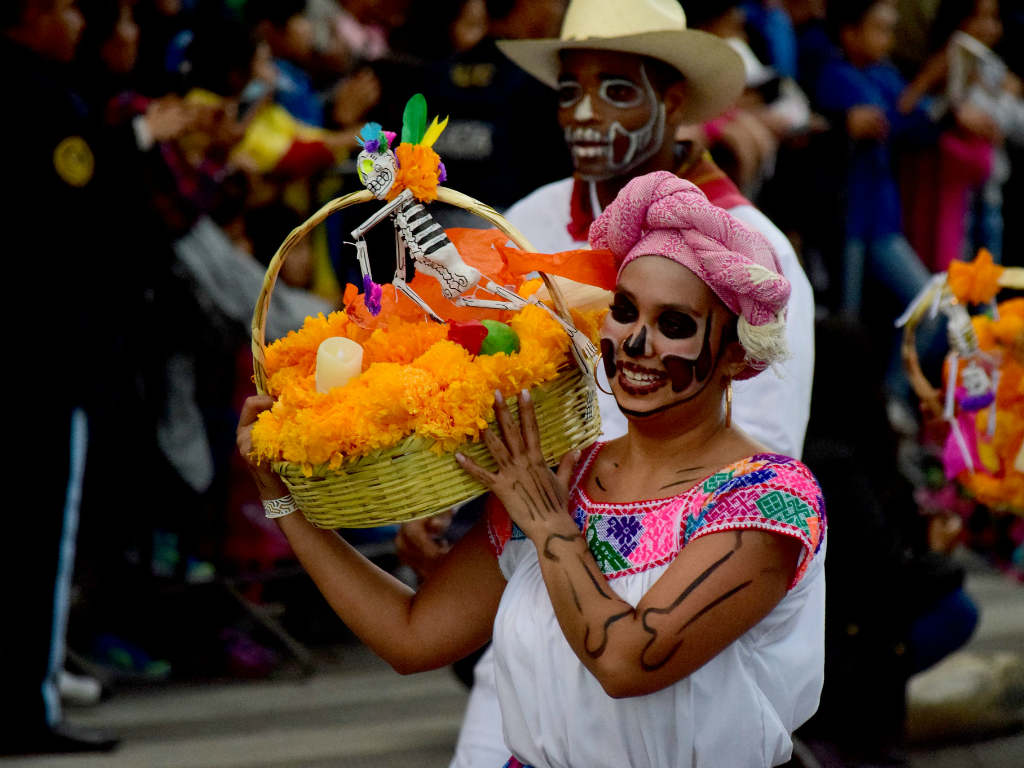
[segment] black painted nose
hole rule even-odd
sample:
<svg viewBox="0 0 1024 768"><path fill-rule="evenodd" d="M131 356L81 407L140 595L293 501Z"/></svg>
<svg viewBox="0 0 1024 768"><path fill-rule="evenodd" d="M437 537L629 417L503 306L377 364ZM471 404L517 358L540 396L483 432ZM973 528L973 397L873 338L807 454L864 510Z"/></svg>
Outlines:
<svg viewBox="0 0 1024 768"><path fill-rule="evenodd" d="M646 346L646 325L637 335L629 337L623 345L624 352L631 357L635 358L644 356Z"/></svg>

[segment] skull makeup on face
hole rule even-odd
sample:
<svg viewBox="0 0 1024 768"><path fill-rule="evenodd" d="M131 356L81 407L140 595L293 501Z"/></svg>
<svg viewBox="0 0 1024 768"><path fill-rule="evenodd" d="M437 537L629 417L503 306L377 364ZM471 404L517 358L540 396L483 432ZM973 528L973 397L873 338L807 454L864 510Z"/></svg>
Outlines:
<svg viewBox="0 0 1024 768"><path fill-rule="evenodd" d="M571 152L577 176L587 181L598 181L631 172L648 160L662 147L665 127L665 108L653 86L642 63L619 60L620 55L594 51L579 51L565 57L558 91L560 115L566 142ZM605 66L606 60L611 62L612 66Z"/></svg>
<svg viewBox="0 0 1024 768"><path fill-rule="evenodd" d="M375 152L369 152L364 149L357 157L356 162L357 171L360 181L377 199L384 200L394 183L396 175L396 161L395 156L390 150L383 153Z"/></svg>
<svg viewBox="0 0 1024 768"><path fill-rule="evenodd" d="M701 399L711 386L729 343L728 311L699 278L687 269L677 267L670 260L652 256L636 260L626 267L602 329L601 349L605 371L621 411L629 418L646 418Z"/></svg>

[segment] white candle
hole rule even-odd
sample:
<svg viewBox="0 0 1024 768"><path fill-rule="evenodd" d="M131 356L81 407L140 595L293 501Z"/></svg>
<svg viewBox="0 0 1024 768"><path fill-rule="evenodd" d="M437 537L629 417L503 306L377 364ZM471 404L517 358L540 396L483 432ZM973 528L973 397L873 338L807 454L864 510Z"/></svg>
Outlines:
<svg viewBox="0 0 1024 768"><path fill-rule="evenodd" d="M336 387L342 386L361 373L363 353L363 349L356 341L343 337L329 337L318 346L316 368L316 388L318 392L325 393Z"/></svg>

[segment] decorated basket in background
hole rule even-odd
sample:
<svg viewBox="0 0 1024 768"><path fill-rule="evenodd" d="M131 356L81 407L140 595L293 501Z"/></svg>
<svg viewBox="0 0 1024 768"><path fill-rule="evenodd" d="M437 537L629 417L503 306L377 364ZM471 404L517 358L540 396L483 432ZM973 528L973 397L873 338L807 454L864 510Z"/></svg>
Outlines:
<svg viewBox="0 0 1024 768"><path fill-rule="evenodd" d="M398 523L435 514L480 495L485 489L462 470L453 458L456 449L491 470L495 465L478 433L455 446L450 438L442 441L419 434L408 434L360 456L317 461L273 460L272 464L309 521L320 528L362 528ZM545 460L553 466L566 453L594 442L600 433L600 420L596 403L593 377L576 365L567 348L552 376L531 389ZM272 394L267 372L266 318L275 281L290 251L319 224L339 210L376 199L366 189L332 200L289 234L269 264L251 322L255 385L261 394ZM495 226L504 241L510 241L523 251L532 250L525 238L492 208L454 190L437 187L437 200L467 211ZM573 318L556 281L541 273L546 295L564 321L573 324ZM515 389L510 386L504 394L515 414ZM487 418L493 421L493 408Z"/></svg>
<svg viewBox="0 0 1024 768"><path fill-rule="evenodd" d="M971 498L998 512L1006 512L1024 516L1024 297L1013 297L996 302L1002 291L1024 291L1024 269L994 264L991 255L983 249L972 262L953 261L947 273L936 274L896 324L903 326L902 356L904 367L928 422L946 427L940 456L946 480L954 482ZM918 356L916 338L918 325L928 316L945 316L949 345L940 386L934 386L923 373Z"/></svg>

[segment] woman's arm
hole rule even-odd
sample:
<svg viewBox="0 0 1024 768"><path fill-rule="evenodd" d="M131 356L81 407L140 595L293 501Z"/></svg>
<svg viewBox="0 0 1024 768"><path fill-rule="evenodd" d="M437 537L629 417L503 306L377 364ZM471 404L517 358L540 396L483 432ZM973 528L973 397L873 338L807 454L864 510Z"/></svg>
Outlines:
<svg viewBox="0 0 1024 768"><path fill-rule="evenodd" d="M403 675L447 665L481 646L490 636L504 581L481 523L454 547L424 587L416 592L369 561L333 531L320 530L309 523L300 512L276 519L298 558L338 616L367 645ZM247 461L262 499L270 499L288 495L278 476L264 466L251 464L251 429L259 412L273 404L268 396L250 397L243 406L237 437L239 451Z"/></svg>
<svg viewBox="0 0 1024 768"><path fill-rule="evenodd" d="M578 529L574 539L562 534L548 534L543 542L536 539L543 576L562 630L577 655L612 697L644 695L667 687L694 672L761 620L784 596L795 571L801 545L798 540L757 530L731 531L707 535L689 544L634 608L616 595L603 575Z"/></svg>
<svg viewBox="0 0 1024 768"><path fill-rule="evenodd" d="M496 409L504 440L491 433L484 435L499 468L491 474L464 458L459 459L468 470L496 493L514 521L536 545L543 577L562 631L576 654L611 696L621 697L647 694L673 684L703 665L767 615L785 594L795 572L802 542L758 530L730 531L706 535L689 544L635 608L619 597L610 587L579 530L567 511L568 486L573 460L564 460L556 475L544 465L532 406L528 398L520 398L521 433L503 404Z"/></svg>

